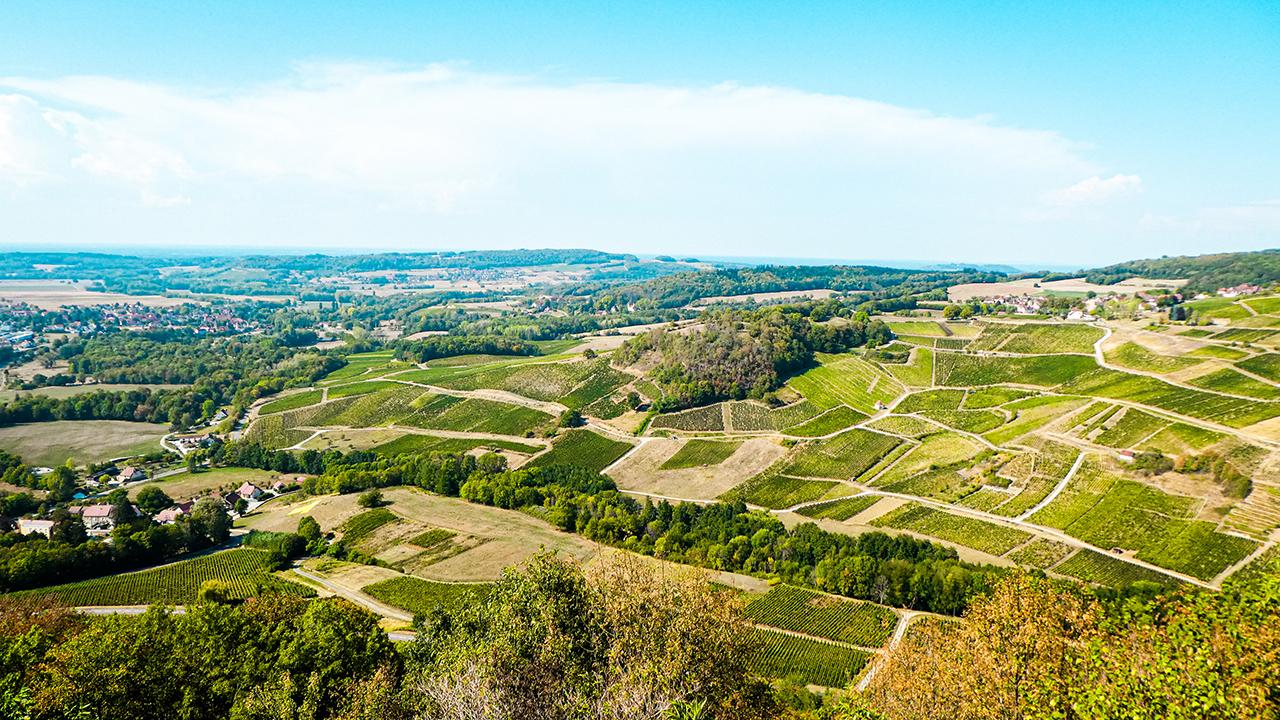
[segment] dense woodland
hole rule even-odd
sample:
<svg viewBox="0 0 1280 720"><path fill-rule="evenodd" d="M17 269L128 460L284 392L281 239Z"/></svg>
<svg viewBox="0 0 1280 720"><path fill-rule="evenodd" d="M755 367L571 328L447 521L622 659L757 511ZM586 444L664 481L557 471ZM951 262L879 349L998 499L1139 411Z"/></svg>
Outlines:
<svg viewBox="0 0 1280 720"><path fill-rule="evenodd" d="M1280 284L1280 249L1252 252L1211 254L1195 256L1182 256L1130 261L1086 271L1085 278L1091 283L1110 284L1133 277L1176 279L1188 279L1185 290L1191 293L1212 292L1221 287L1231 287L1246 283L1264 286Z"/></svg>

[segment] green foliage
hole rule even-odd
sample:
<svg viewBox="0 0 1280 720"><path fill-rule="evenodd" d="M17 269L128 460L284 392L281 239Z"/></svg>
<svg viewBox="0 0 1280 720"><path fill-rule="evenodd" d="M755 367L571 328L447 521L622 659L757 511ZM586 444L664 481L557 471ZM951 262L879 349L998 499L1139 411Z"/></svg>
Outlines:
<svg viewBox="0 0 1280 720"><path fill-rule="evenodd" d="M1102 330L1086 325L1057 323L1053 324L1033 323L1010 324L1002 323L987 323L979 337L970 342L969 349L978 350L1028 354L1061 353L1092 353L1094 343L1103 337Z"/></svg>
<svg viewBox="0 0 1280 720"><path fill-rule="evenodd" d="M999 356L983 356L938 352L935 358L936 381L938 385L959 386L981 386L1011 383L1050 387L1061 385L1083 373L1098 368L1092 357L1082 355L1009 357Z"/></svg>
<svg viewBox="0 0 1280 720"><path fill-rule="evenodd" d="M1264 353L1239 362L1237 366L1249 372L1266 378L1275 382L1280 382L1280 353Z"/></svg>
<svg viewBox="0 0 1280 720"><path fill-rule="evenodd" d="M1048 569L1065 558L1075 550L1073 546L1063 543L1041 538L1036 538L1026 545L1006 555L1008 559L1019 564L1040 569Z"/></svg>
<svg viewBox="0 0 1280 720"><path fill-rule="evenodd" d="M422 434L410 433L374 447L371 451L378 454L388 456L434 452L465 453L476 448L488 448L530 454L538 453L544 448L540 446L512 441L483 438L448 438Z"/></svg>
<svg viewBox="0 0 1280 720"><path fill-rule="evenodd" d="M1198 364L1203 361L1195 358L1161 355L1133 342L1127 342L1107 353L1106 358L1109 363L1136 370L1159 373L1171 373Z"/></svg>
<svg viewBox="0 0 1280 720"><path fill-rule="evenodd" d="M1228 368L1224 368L1189 380L1190 384L1209 390L1237 395L1241 395L1266 400L1274 400L1280 397L1280 389L1273 385L1259 381Z"/></svg>
<svg viewBox="0 0 1280 720"><path fill-rule="evenodd" d="M691 432L719 432L724 430L722 406L718 404L671 413L666 413L655 416L649 426L654 429L667 429Z"/></svg>

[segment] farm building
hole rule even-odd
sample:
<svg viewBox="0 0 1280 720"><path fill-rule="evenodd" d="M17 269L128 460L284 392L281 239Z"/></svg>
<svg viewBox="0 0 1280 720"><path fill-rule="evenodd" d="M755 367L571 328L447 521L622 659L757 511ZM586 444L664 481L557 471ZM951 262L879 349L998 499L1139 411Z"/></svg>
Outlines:
<svg viewBox="0 0 1280 720"><path fill-rule="evenodd" d="M51 520L47 520L23 517L18 519L18 532L25 534L39 534L45 537L50 537L54 522Z"/></svg>

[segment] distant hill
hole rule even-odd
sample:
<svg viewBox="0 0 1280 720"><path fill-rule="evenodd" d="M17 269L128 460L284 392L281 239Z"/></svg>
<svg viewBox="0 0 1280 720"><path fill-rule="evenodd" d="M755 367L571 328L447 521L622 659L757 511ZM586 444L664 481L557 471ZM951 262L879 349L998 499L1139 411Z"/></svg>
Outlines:
<svg viewBox="0 0 1280 720"><path fill-rule="evenodd" d="M1280 248L1252 252L1225 253L1190 256L1165 257L1131 261L1085 271L1087 281L1102 284L1111 284L1133 277L1172 279L1184 278L1189 281L1186 289L1192 292L1211 291L1244 283L1266 286L1280 283Z"/></svg>

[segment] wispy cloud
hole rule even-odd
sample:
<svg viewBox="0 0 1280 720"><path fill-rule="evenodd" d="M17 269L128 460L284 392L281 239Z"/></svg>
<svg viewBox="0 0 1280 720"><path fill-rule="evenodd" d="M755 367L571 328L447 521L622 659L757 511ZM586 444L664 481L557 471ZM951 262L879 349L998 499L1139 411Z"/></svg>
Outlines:
<svg viewBox="0 0 1280 720"><path fill-rule="evenodd" d="M1117 174L1110 177L1104 178L1096 175L1085 179L1066 187L1053 190L1046 194L1045 198L1048 204L1059 207L1073 207L1102 204L1141 191L1143 182L1139 176Z"/></svg>

